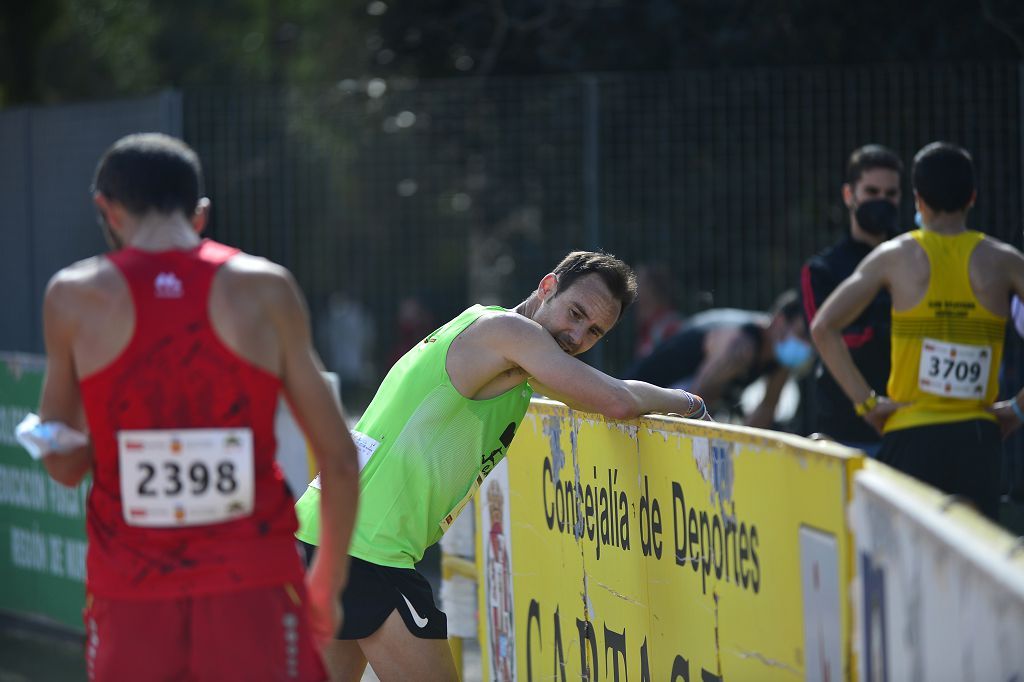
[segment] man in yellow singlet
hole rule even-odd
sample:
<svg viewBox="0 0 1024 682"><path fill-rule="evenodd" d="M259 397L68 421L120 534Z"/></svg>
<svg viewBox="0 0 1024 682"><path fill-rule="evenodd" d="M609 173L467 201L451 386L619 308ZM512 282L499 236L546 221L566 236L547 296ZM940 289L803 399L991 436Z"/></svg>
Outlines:
<svg viewBox="0 0 1024 682"><path fill-rule="evenodd" d="M1024 255L1011 246L966 227L966 218L976 199L973 162L967 151L950 143L934 142L921 149L914 158L912 178L920 228L879 245L827 299L812 324L812 334L822 359L854 405L857 413L883 434L879 459L944 491L967 498L989 517L996 517L999 498L1000 440L1024 423L1024 389L1008 400L996 402L1005 328L1012 295L1024 296ZM888 398L876 395L854 364L840 334L843 327L852 322L884 287L892 298L892 366L888 383Z"/></svg>

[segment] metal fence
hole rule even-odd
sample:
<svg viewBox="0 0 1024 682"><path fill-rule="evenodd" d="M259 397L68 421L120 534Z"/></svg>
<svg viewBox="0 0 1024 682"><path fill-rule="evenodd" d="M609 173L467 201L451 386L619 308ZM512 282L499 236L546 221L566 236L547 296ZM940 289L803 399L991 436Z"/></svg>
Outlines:
<svg viewBox="0 0 1024 682"><path fill-rule="evenodd" d="M6 296L0 321L0 351L42 352L41 314L42 294L47 281L60 268L104 250L104 241L98 229L89 191L96 160L116 138L140 130L153 130L181 136L181 100L175 92L165 92L151 97L53 107L28 107L0 111L0 201L5 209L0 214L0 290Z"/></svg>
<svg viewBox="0 0 1024 682"><path fill-rule="evenodd" d="M213 205L212 236L290 266L309 298L323 355L343 373L349 401L364 402L409 332L396 321L402 300L417 296L440 322L473 301L516 305L559 258L573 248L604 248L632 262L666 262L679 280L684 313L710 305L765 309L781 290L796 286L801 262L840 236L847 224L840 194L846 156L866 141L887 144L909 162L915 150L934 139L952 140L972 150L979 173L979 199L970 225L1021 246L1024 65L1004 64L733 70L417 82L345 81L318 87L252 90L217 88L182 92L181 131L203 158ZM627 317L591 361L613 372L623 370L633 351L632 317ZM1020 345L1014 337L1008 347L1008 385L1023 377ZM910 227L914 210L907 180L901 222Z"/></svg>
<svg viewBox="0 0 1024 682"><path fill-rule="evenodd" d="M476 299L516 304L557 259L572 248L601 247L636 262L659 261L669 264L686 294L681 304L688 313L708 304L764 309L785 288L795 286L802 260L837 238L847 225L840 194L846 156L855 147L871 140L889 145L909 161L916 149L935 139L953 140L973 151L979 171L979 199L971 225L1019 245L1022 220L1021 66L1017 64L724 71L413 83L343 82L329 87L282 92L186 91L183 132L205 161L214 203L214 233L222 238L290 265L319 312L330 292L343 291L365 304L378 325L382 353L401 297L421 293L442 317ZM629 358L632 339L628 329L610 336L601 363L614 371ZM909 227L914 210L907 181L901 218Z"/></svg>

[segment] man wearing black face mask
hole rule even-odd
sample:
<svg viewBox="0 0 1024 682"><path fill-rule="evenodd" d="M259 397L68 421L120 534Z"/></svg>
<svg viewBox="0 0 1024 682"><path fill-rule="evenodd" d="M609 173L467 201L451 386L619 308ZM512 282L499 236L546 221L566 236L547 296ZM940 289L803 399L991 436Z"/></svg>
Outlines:
<svg viewBox="0 0 1024 682"><path fill-rule="evenodd" d="M894 152L882 145L868 144L853 151L847 163L846 182L842 188L842 198L849 212L850 231L837 243L809 259L801 270L801 290L806 321L810 324L820 306L828 296L876 246L897 233L903 164ZM883 290L854 322L843 330L843 338L856 364L874 390L884 396L890 367L890 301L888 293ZM819 364L815 371L815 401L814 430L845 444L862 449L873 456L880 446L880 435L855 413L853 406L827 369Z"/></svg>

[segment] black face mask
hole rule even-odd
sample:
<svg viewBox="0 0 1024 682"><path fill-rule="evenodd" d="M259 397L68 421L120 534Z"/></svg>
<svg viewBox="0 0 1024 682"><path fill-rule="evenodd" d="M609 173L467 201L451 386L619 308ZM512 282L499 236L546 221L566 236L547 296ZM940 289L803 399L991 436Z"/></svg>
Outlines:
<svg viewBox="0 0 1024 682"><path fill-rule="evenodd" d="M885 199L873 199L859 204L855 211L855 216L860 227L869 234L891 236L896 234L898 227L898 208L892 203Z"/></svg>

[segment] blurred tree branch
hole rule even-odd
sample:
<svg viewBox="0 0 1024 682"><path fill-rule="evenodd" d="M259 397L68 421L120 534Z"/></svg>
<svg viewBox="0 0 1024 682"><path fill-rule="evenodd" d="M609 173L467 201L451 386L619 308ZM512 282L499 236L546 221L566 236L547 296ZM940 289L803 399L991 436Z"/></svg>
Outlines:
<svg viewBox="0 0 1024 682"><path fill-rule="evenodd" d="M3 3L0 12L0 105L132 95L169 87L337 82L346 78L418 78L790 65L835 65L935 61L1020 60L1024 54L1024 4L1019 0L933 1L927 10L886 0L867 0L854 4L840 0L461 0L177 0L173 5L155 0L35 0Z"/></svg>

